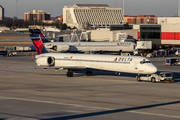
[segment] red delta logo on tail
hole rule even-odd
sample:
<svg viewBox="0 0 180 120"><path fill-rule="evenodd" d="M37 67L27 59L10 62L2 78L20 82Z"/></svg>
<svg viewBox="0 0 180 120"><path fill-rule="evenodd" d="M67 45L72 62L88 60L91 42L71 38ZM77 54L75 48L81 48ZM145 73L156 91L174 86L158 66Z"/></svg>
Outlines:
<svg viewBox="0 0 180 120"><path fill-rule="evenodd" d="M30 34L30 36L31 38L37 53L39 56L39 54L48 53L48 52L44 46L42 41L40 35L36 34Z"/></svg>
<svg viewBox="0 0 180 120"><path fill-rule="evenodd" d="M42 54L43 46L42 42L40 41L34 41L33 43L37 52L38 56L40 54Z"/></svg>
<svg viewBox="0 0 180 120"><path fill-rule="evenodd" d="M29 32L35 35L40 35L41 39L43 43L47 42L51 42L45 38L43 34L42 34L40 29L29 29Z"/></svg>

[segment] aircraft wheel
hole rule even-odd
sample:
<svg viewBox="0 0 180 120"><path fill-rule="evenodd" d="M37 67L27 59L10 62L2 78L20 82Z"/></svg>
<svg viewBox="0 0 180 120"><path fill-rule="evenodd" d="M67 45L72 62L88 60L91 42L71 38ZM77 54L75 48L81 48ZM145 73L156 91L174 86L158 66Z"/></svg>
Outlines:
<svg viewBox="0 0 180 120"><path fill-rule="evenodd" d="M70 72L70 77L73 77L73 72Z"/></svg>
<svg viewBox="0 0 180 120"><path fill-rule="evenodd" d="M92 71L87 71L86 74L86 76L92 76Z"/></svg>
<svg viewBox="0 0 180 120"><path fill-rule="evenodd" d="M141 81L140 76L137 76L137 81L140 82Z"/></svg>
<svg viewBox="0 0 180 120"><path fill-rule="evenodd" d="M122 51L121 49L119 52L119 55L121 55Z"/></svg>
<svg viewBox="0 0 180 120"><path fill-rule="evenodd" d="M156 82L156 79L154 77L150 80L154 83Z"/></svg>
<svg viewBox="0 0 180 120"><path fill-rule="evenodd" d="M73 72L67 72L67 77L73 77Z"/></svg>
<svg viewBox="0 0 180 120"><path fill-rule="evenodd" d="M101 49L100 54L103 54L103 51Z"/></svg>

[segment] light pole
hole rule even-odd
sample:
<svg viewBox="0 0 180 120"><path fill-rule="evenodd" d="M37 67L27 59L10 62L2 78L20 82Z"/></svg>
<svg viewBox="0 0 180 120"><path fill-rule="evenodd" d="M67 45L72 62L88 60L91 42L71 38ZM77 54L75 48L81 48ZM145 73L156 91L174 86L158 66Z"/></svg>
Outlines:
<svg viewBox="0 0 180 120"><path fill-rule="evenodd" d="M124 0L123 1L123 17L124 15Z"/></svg>
<svg viewBox="0 0 180 120"><path fill-rule="evenodd" d="M124 21L124 0L123 1L123 19ZM122 22L126 23L125 22L125 21Z"/></svg>
<svg viewBox="0 0 180 120"><path fill-rule="evenodd" d="M16 0L16 16L18 19L18 0Z"/></svg>

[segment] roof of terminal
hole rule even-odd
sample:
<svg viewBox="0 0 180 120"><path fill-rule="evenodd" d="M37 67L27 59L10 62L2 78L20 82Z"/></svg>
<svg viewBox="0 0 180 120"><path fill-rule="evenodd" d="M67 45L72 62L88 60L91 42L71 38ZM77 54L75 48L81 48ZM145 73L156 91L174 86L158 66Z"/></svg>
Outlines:
<svg viewBox="0 0 180 120"><path fill-rule="evenodd" d="M106 4L74 4L77 5L79 7L110 7Z"/></svg>

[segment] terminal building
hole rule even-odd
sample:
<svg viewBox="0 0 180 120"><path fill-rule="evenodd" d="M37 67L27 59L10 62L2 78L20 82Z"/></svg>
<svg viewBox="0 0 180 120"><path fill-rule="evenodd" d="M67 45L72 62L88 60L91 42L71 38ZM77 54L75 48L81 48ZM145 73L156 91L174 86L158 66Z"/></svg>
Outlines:
<svg viewBox="0 0 180 120"><path fill-rule="evenodd" d="M74 27L81 28L82 28L83 23L87 22L90 24L91 28L110 28L110 25L118 24L122 24L123 21L124 23L124 18L122 14L122 9L120 8L111 8L106 4L76 4L73 6L64 6L63 11L63 23L65 23L72 28Z"/></svg>
<svg viewBox="0 0 180 120"><path fill-rule="evenodd" d="M152 41L154 49L155 48L159 48L159 46L169 46L180 47L180 24L176 23L172 24L167 24L163 23L165 24L137 24L119 25L110 25L110 29L92 30L91 31L91 38L92 40L107 41L116 41L117 39L117 34L119 33L126 32L128 36L128 39L132 39L140 41ZM178 17L177 19L179 19Z"/></svg>
<svg viewBox="0 0 180 120"><path fill-rule="evenodd" d="M32 21L41 22L43 20L51 20L51 13L43 12L43 10L33 10L33 12L24 13L24 21Z"/></svg>
<svg viewBox="0 0 180 120"><path fill-rule="evenodd" d="M0 21L4 20L4 9L0 4Z"/></svg>

